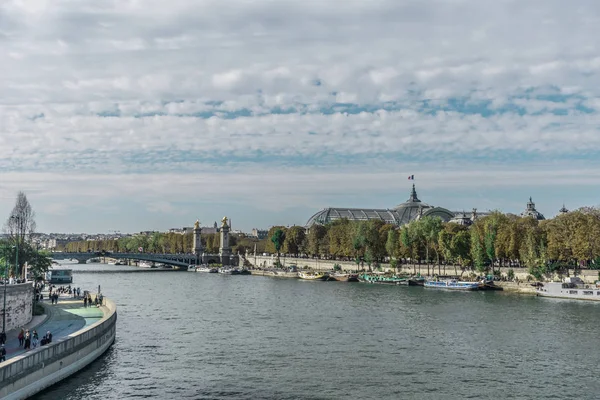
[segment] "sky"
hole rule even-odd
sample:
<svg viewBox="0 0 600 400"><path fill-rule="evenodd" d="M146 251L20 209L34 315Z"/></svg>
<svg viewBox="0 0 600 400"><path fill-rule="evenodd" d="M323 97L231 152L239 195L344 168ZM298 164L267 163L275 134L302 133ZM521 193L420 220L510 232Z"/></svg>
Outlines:
<svg viewBox="0 0 600 400"><path fill-rule="evenodd" d="M520 213L531 195L539 211L552 218L564 204L570 209L600 205L600 3L596 0L301 0L5 0L0 3L0 220L9 215L19 190L25 192L35 212L39 232L133 232L191 226L198 218L205 227L227 215L234 229L268 228L273 225L304 225L311 215L326 207L391 208L409 198L412 174L421 201L453 210L496 210Z"/></svg>

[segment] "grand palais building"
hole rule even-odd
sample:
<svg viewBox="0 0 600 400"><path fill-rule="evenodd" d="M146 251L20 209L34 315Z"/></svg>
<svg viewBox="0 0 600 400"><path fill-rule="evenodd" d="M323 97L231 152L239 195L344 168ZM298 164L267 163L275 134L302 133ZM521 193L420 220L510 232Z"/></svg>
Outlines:
<svg viewBox="0 0 600 400"><path fill-rule="evenodd" d="M330 222L341 219L347 219L353 221L363 221L377 219L384 221L386 223L400 226L425 216L439 217L445 222L452 222L464 225L471 225L476 218L480 216L488 215L489 212L478 213L477 209L473 209L471 213L452 211L441 207L437 207L424 203L418 198L414 183L408 200L391 209L372 209L350 208L326 208L318 212L308 219L306 226L308 229L315 224L325 225ZM521 213L521 216L527 216L542 220L546 218L535 209L535 204L530 197L526 210Z"/></svg>

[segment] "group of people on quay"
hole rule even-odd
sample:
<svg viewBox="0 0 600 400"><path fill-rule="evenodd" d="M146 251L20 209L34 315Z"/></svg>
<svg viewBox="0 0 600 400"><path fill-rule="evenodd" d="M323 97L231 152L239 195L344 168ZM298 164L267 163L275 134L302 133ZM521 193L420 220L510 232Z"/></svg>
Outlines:
<svg viewBox="0 0 600 400"><path fill-rule="evenodd" d="M94 296L87 290L83 290L79 287L65 286L59 286L42 281L34 283L34 297L36 302L43 301L45 297L50 300L50 305L58 304L59 298L82 299L84 307L101 306L105 303L102 293ZM36 329L25 327L18 328L20 329L14 331L14 336L8 335L4 332L0 332L0 362L6 361L7 351L11 354L20 350L28 351L52 343L53 339L52 333L48 330L41 339ZM11 284L21 283L13 279ZM17 344L15 339L18 339L18 347ZM15 342L11 345L13 339Z"/></svg>
<svg viewBox="0 0 600 400"><path fill-rule="evenodd" d="M49 331L43 336L40 342L37 330L30 331L29 329L21 328L19 334L18 333L19 346L25 350L29 350L32 348L37 348L38 344L42 346L52 343L53 334Z"/></svg>
<svg viewBox="0 0 600 400"><path fill-rule="evenodd" d="M84 301L84 307L90 307L93 305L97 306L95 307L102 306L103 304L103 296L101 293L96 296L95 297L93 301L91 296L88 292L84 294L83 303Z"/></svg>
<svg viewBox="0 0 600 400"><path fill-rule="evenodd" d="M51 304L58 304L58 299L61 294L67 295L74 298L81 298L81 288L72 288L70 285L65 287L65 286L56 287L55 285L50 285L48 291L48 295L51 301ZM43 301L43 295L40 289L40 295L39 299ZM37 294L36 297L37 300ZM43 290L43 285L42 288Z"/></svg>

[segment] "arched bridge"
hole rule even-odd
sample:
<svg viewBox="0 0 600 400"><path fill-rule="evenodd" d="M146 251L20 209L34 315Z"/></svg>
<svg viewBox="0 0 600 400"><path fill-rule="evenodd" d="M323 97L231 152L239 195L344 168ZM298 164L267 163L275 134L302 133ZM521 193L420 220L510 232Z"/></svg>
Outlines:
<svg viewBox="0 0 600 400"><path fill-rule="evenodd" d="M109 252L53 252L50 257L55 260L77 260L80 264L84 264L92 258L105 257L116 259L127 259L160 263L181 267L187 267L188 265L197 263L197 259L195 254L171 254L149 253L131 253ZM204 254L203 253L201 263L221 263L220 255ZM236 262L238 257L231 257L232 264Z"/></svg>

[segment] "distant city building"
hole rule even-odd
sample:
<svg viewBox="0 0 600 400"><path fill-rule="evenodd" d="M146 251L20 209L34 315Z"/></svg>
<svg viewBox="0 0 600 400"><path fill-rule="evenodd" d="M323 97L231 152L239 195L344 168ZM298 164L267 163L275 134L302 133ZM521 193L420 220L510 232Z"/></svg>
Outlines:
<svg viewBox="0 0 600 400"><path fill-rule="evenodd" d="M160 233L156 231L142 231L137 234L139 236L150 236L155 233ZM95 238L91 238L89 239L96 240L96 238Z"/></svg>
<svg viewBox="0 0 600 400"><path fill-rule="evenodd" d="M263 239L267 238L268 232L268 230L253 228L250 236L254 237L260 240Z"/></svg>
<svg viewBox="0 0 600 400"><path fill-rule="evenodd" d="M477 209L473 207L471 214L469 215L465 212L456 212L454 218L447 222L458 224L458 225L469 226L473 224L480 216L485 216L491 214L488 212L478 213Z"/></svg>
<svg viewBox="0 0 600 400"><path fill-rule="evenodd" d="M193 227L185 227L181 228L173 228L169 229L168 233L175 233L184 235L185 234L192 234L194 229Z"/></svg>
<svg viewBox="0 0 600 400"><path fill-rule="evenodd" d="M66 246L69 243L73 242L73 240L65 239L50 238L50 239L43 240L38 243L38 246L43 249L51 250L55 250L62 247Z"/></svg>
<svg viewBox="0 0 600 400"><path fill-rule="evenodd" d="M535 203L533 202L531 197L530 197L526 207L527 207L525 211L521 213L521 217L530 217L534 218L538 220L545 220L545 217L539 212L535 209Z"/></svg>
<svg viewBox="0 0 600 400"><path fill-rule="evenodd" d="M306 227L310 228L313 224L326 224L339 219L347 219L353 221L382 220L386 223L400 226L425 216L440 217L443 221L447 222L454 218L457 213L440 207L435 207L431 205L421 202L417 195L414 183L408 200L391 209L372 209L350 208L326 208L313 215L307 222Z"/></svg>
<svg viewBox="0 0 600 400"><path fill-rule="evenodd" d="M450 222L466 226L470 226L478 217L490 215L490 212L482 212L478 213L475 207L469 216L466 212L451 211L441 207L435 207L422 202L418 198L414 183L408 200L391 209L371 209L349 208L326 208L313 215L307 222L306 227L309 228L315 224L319 224L323 225L339 219L347 219L353 221L382 220L386 223L400 226L423 217L428 216L440 217L445 222ZM544 215L535 209L535 204L530 196L529 201L526 206L526 210L519 215L522 217L530 217L540 220L545 220ZM563 205L559 213L562 214L569 212Z"/></svg>
<svg viewBox="0 0 600 400"><path fill-rule="evenodd" d="M219 233L219 228L214 226L212 227L204 227L200 228L202 229L201 233L204 234L214 234Z"/></svg>

